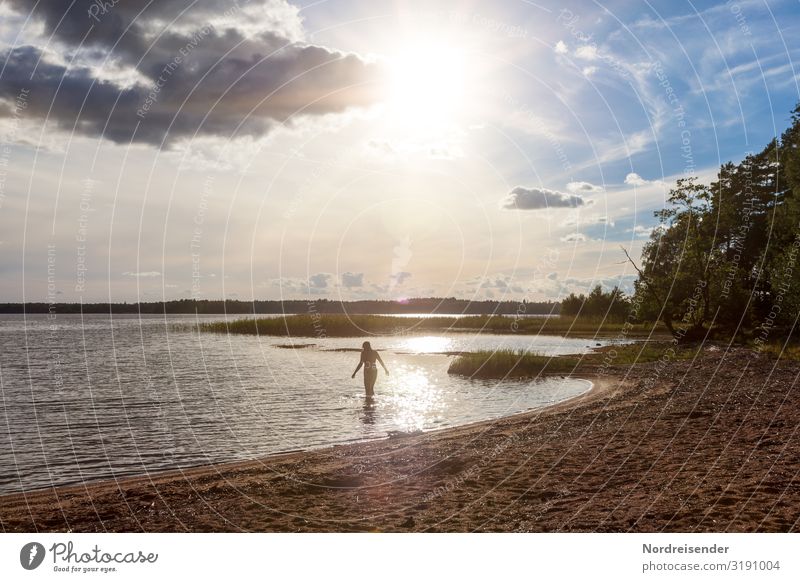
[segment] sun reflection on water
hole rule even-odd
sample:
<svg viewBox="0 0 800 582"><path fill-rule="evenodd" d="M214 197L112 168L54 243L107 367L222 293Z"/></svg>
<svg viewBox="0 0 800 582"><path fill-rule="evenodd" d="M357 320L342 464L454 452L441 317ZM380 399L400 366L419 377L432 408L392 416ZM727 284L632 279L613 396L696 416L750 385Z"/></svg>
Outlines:
<svg viewBox="0 0 800 582"><path fill-rule="evenodd" d="M405 431L415 431L424 429L441 412L442 400L441 391L434 380L433 382L423 367L407 364L402 364L393 370L389 396L394 414L394 423Z"/></svg>
<svg viewBox="0 0 800 582"><path fill-rule="evenodd" d="M418 337L411 337L404 340L401 345L402 349L415 353L439 353L448 351L453 342L450 338L438 336L420 336Z"/></svg>

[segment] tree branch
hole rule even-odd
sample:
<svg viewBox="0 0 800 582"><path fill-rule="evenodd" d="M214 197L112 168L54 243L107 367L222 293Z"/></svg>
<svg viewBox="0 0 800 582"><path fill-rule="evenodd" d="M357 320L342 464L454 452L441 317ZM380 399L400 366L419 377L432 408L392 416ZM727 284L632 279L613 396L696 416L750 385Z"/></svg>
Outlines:
<svg viewBox="0 0 800 582"><path fill-rule="evenodd" d="M675 338L675 332L672 323L670 315L664 315L667 309L667 305L656 288L655 290L652 285L649 283L648 278L630 256L628 252L624 246L620 245L628 260L646 285L646 289L654 294L661 305L661 312L662 316L660 318L673 336Z"/></svg>

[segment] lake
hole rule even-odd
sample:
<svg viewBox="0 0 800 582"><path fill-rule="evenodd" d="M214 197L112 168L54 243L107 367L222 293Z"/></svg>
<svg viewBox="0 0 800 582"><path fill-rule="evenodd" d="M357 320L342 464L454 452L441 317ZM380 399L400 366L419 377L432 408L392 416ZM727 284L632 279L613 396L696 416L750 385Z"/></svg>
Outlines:
<svg viewBox="0 0 800 582"><path fill-rule="evenodd" d="M592 387L587 380L562 378L492 382L449 376L446 371L451 357L439 352L506 348L530 350L552 355L585 353L596 341L550 336L498 335L463 333L316 339L199 334L189 328L195 316L153 316L61 315L52 320L45 316L0 315L0 494L213 463L257 458L280 452L302 450L417 431L427 431L501 417L549 405L579 395ZM366 338L378 349L392 374L379 373L374 406L366 405L361 377L349 378L358 362L358 353L335 350L357 349ZM314 344L298 350L279 347L291 343ZM202 321L223 320L223 316L201 316Z"/></svg>

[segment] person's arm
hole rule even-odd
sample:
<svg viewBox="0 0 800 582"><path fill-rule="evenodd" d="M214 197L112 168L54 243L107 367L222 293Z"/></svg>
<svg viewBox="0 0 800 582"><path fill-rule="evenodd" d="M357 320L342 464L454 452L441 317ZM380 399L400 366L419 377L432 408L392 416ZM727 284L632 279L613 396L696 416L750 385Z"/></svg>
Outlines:
<svg viewBox="0 0 800 582"><path fill-rule="evenodd" d="M384 363L379 354L375 354L377 355L377 359L380 363L384 370L387 375L389 375L389 372L387 368Z"/></svg>
<svg viewBox="0 0 800 582"><path fill-rule="evenodd" d="M363 354L358 365L352 375L351 378L355 378L356 373L360 370L364 363Z"/></svg>

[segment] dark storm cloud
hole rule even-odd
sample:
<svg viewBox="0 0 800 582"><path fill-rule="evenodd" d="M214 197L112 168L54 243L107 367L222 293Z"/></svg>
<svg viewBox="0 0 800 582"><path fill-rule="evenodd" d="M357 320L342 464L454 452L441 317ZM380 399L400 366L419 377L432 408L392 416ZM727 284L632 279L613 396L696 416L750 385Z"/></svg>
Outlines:
<svg viewBox="0 0 800 582"><path fill-rule="evenodd" d="M219 16L221 10L233 4L222 2L181 0L149 4L148 0L121 1L96 18L88 16L94 2L65 0L43 3L15 0L11 4L21 12L31 13L55 39L65 61L78 54L77 65L66 66L52 62L37 45L17 47L0 54L5 66L0 77L0 100L13 101L22 89L31 89L27 115L45 118L63 129L94 137L103 136L118 143L135 142L159 145L195 135L221 137L262 136L278 123L285 122L293 115L321 115L375 103L380 72L379 66L352 55L321 47L291 41L285 37L286 31L263 31L246 38L244 32L227 24L225 28L209 26L209 20ZM126 88L98 76L98 68L88 66L105 59L116 68L138 72L139 80ZM282 2L251 2L247 6L284 6ZM179 14L179 25L166 30L162 26ZM281 29L276 15L275 29Z"/></svg>
<svg viewBox="0 0 800 582"><path fill-rule="evenodd" d="M533 188L515 187L507 197L502 200L501 207L505 209L533 210L551 208L573 208L584 205L585 201L581 196L573 194L568 194L543 188Z"/></svg>

